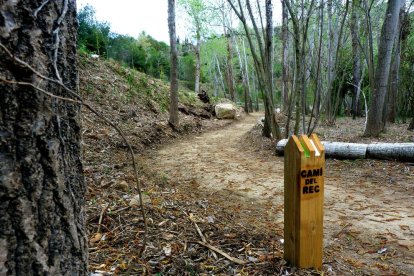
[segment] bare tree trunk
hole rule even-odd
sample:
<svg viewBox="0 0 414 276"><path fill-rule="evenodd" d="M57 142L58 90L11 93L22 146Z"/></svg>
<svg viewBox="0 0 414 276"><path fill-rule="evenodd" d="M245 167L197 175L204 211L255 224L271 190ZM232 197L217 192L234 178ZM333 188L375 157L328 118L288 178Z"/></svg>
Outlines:
<svg viewBox="0 0 414 276"><path fill-rule="evenodd" d="M263 136L270 137L272 136L277 139L281 139L280 128L275 119L274 113L272 96L273 88L271 72L272 44L273 31L272 18L272 4L271 0L266 0L266 34L264 40L265 47L263 46L263 42L253 14L249 0L246 0L246 5L251 21L253 25L253 29L257 39L258 48L258 52L256 52L256 48L250 35L250 28L247 24L247 21L244 15L243 5L241 4L241 0L237 1L239 8L238 10L232 0L227 0L241 22L245 31L251 50L260 88L264 93L265 119L263 130Z"/></svg>
<svg viewBox="0 0 414 276"><path fill-rule="evenodd" d="M81 156L80 105L50 97L29 86L0 82L0 216L0 275L87 275L87 244L85 224L85 200L86 186L83 175ZM16 0L0 2L0 42L16 57L11 59L4 49L0 47L0 78L16 82L28 82L55 95L71 98L59 85L52 81L40 78L38 73L63 83L73 91L77 91L76 22L76 1ZM16 58L21 59L30 65L37 73L17 62Z"/></svg>
<svg viewBox="0 0 414 276"><path fill-rule="evenodd" d="M408 130L414 130L414 115L409 125Z"/></svg>
<svg viewBox="0 0 414 276"><path fill-rule="evenodd" d="M234 80L232 62L232 58L233 54L231 42L231 37L230 39L231 34L229 33L226 34L227 52L227 64L226 71L228 88L230 96L230 99L234 102L236 101L234 85Z"/></svg>
<svg viewBox="0 0 414 276"><path fill-rule="evenodd" d="M403 1L401 0L397 0L393 1L388 1L386 15L382 28L378 54L378 59L377 68L375 74L375 86L372 97L370 107L367 123L364 135L367 136L377 136L382 132L384 127L383 120L383 113L384 103L386 96L391 62L392 50L394 44L394 40L398 29L398 21L400 8Z"/></svg>
<svg viewBox="0 0 414 276"><path fill-rule="evenodd" d="M271 0L266 0L266 29L265 46L264 50L265 54L264 68L266 81L267 85L266 84L265 102L264 100L266 112L268 114L270 127L269 128L269 132L273 134L273 138L281 139L281 134L280 129L277 123L274 115L273 94L274 89L273 88L272 68L273 46L273 9Z"/></svg>
<svg viewBox="0 0 414 276"><path fill-rule="evenodd" d="M223 77L221 72L220 65L219 61L216 55L215 56L216 63L217 67L217 70L219 74L220 78L223 91L224 98L225 96L226 98L226 93Z"/></svg>
<svg viewBox="0 0 414 276"><path fill-rule="evenodd" d="M327 77L328 75L327 82L327 89L325 110L328 117L328 120L330 120L330 117L332 105L332 96L331 89L334 76L334 64L333 60L334 54L334 32L332 24L332 1L334 0L327 0L328 25L328 50L327 73Z"/></svg>
<svg viewBox="0 0 414 276"><path fill-rule="evenodd" d="M351 34L352 40L353 65L353 83L352 106L352 116L355 120L356 116L360 116L359 110L360 86L361 73L360 50L358 41L359 25L359 17L357 11L358 6L359 8L359 0L354 0L352 3L352 19L350 23Z"/></svg>
<svg viewBox="0 0 414 276"><path fill-rule="evenodd" d="M314 101L308 125L307 134L309 135L313 133L318 124L320 116L321 98L322 79L320 75L321 69L321 60L322 46L324 30L324 0L321 0L320 3L319 26L319 37L318 50L317 59L316 78L315 82L316 82ZM314 118L313 125L311 127L313 117Z"/></svg>
<svg viewBox="0 0 414 276"><path fill-rule="evenodd" d="M398 92L400 64L401 46L402 28L402 23L404 20L405 11L404 10L404 5L402 5L399 16L398 34L396 36L395 40L394 53L392 62L391 67L390 77L387 96L387 100L384 107L384 115L385 113L384 123L388 122L395 123L396 117L397 116L396 111L396 104L398 96Z"/></svg>
<svg viewBox="0 0 414 276"><path fill-rule="evenodd" d="M178 109L178 81L177 74L178 76L177 61L177 53L176 38L175 15L175 0L168 0L168 22L170 42L170 59L171 63L170 78L170 95L169 118L169 123L174 127L172 128L177 128L179 124Z"/></svg>
<svg viewBox="0 0 414 276"><path fill-rule="evenodd" d="M399 74L400 62L400 45L399 38L395 38L397 39L394 51L394 59L391 66L391 70L389 80L390 81L388 86L387 101L385 102L384 109L385 119L384 117L383 123L390 122L395 124L396 114L396 102L398 95Z"/></svg>
<svg viewBox="0 0 414 276"><path fill-rule="evenodd" d="M246 113L252 112L249 109L249 104L250 92L248 84L248 75L245 69L246 69L244 65L238 45L237 40L236 42L234 36L233 38L233 42L235 46L239 63L240 69L240 73L242 76L243 87L244 95L244 109Z"/></svg>
<svg viewBox="0 0 414 276"><path fill-rule="evenodd" d="M247 85L247 92L248 108L249 112L251 112L253 111L252 98L252 92L250 84L249 70L249 66L247 58L246 49L245 44L243 39L242 42L243 51L244 61L244 65L245 75L244 75Z"/></svg>
<svg viewBox="0 0 414 276"><path fill-rule="evenodd" d="M200 52L201 46L201 37L200 30L197 29L196 39L197 39L195 52L196 56L196 63L195 82L195 93L196 95L199 94L200 90L200 84L201 66Z"/></svg>
<svg viewBox="0 0 414 276"><path fill-rule="evenodd" d="M300 21L297 13L293 8L293 4L288 0L284 0L285 3L291 17L293 28L293 34L295 57L295 66L293 90L293 95L296 109L295 118L294 134L299 134L301 112L303 116L302 125L303 132L305 132L306 123L305 118L305 110L304 110L306 103L305 95L306 83L305 76L306 64L306 44L308 31L309 21L315 1L312 0L305 11L305 5L301 5L301 12ZM289 129L289 126L287 122L286 127L286 133ZM288 123L290 118L288 116Z"/></svg>
<svg viewBox="0 0 414 276"><path fill-rule="evenodd" d="M284 111L288 110L288 101L289 88L288 90L289 82L289 71L288 54L289 50L288 45L289 47L288 38L289 40L288 23L288 11L286 5L284 1L282 1L282 107Z"/></svg>

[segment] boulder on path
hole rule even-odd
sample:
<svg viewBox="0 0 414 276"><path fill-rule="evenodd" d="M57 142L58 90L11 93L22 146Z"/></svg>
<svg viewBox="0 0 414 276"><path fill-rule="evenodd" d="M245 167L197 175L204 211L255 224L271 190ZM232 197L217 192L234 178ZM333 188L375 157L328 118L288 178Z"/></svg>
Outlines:
<svg viewBox="0 0 414 276"><path fill-rule="evenodd" d="M215 106L215 110L216 116L218 119L234 119L236 116L236 108L233 104L229 103L220 103Z"/></svg>

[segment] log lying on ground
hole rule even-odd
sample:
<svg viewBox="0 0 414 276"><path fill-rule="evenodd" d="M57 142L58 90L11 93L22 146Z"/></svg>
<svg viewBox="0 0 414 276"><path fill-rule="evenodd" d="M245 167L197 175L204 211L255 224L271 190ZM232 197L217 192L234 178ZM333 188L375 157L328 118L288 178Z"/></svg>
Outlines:
<svg viewBox="0 0 414 276"><path fill-rule="evenodd" d="M414 143L380 143L376 144L372 144L368 145L367 152L367 158L380 159L396 160L405 161L414 161Z"/></svg>
<svg viewBox="0 0 414 276"><path fill-rule="evenodd" d="M325 147L325 151L326 157L338 158L339 159L363 159L367 158L376 159L382 159L406 161L414 161L414 143L387 143L367 144L349 143L337 142L323 141L322 143ZM279 156L284 154L284 148L288 140L286 139L281 139L276 146L276 152Z"/></svg>

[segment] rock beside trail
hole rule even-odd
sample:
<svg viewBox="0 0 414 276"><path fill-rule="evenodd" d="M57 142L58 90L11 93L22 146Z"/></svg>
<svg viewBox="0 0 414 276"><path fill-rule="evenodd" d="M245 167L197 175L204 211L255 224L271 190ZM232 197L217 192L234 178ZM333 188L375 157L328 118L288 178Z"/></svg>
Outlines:
<svg viewBox="0 0 414 276"><path fill-rule="evenodd" d="M136 196L132 197L129 203L129 205L130 207L139 206L140 202L140 196L138 195L134 195ZM151 203L151 200L149 196L145 194L142 194L142 198L143 204L147 204Z"/></svg>
<svg viewBox="0 0 414 276"><path fill-rule="evenodd" d="M234 119L236 116L236 108L233 104L229 103L220 103L215 106L215 110L216 116L218 119Z"/></svg>

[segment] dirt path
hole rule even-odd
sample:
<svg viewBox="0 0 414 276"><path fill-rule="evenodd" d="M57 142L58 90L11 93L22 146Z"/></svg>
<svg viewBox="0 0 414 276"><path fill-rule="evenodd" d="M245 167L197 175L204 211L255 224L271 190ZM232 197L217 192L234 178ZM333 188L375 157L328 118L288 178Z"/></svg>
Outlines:
<svg viewBox="0 0 414 276"><path fill-rule="evenodd" d="M414 276L414 215L413 206L414 198L413 185L414 181L413 168L404 164L376 161L346 161L326 160L324 236L325 258L335 259L339 258L354 267L356 273L400 273ZM184 185L192 182L196 187L219 197L223 193L230 193L237 196L230 199L253 205L268 214L259 219L267 220L271 217L280 228L274 230L281 235L283 230L283 157L259 154L255 149L245 147L243 137L258 121L260 114L252 114L243 120L223 129L214 131L164 147L153 155L150 162L159 171L163 172L169 180ZM223 201L223 207L226 203L227 196ZM246 216L254 215L246 211ZM378 253L382 248L386 252Z"/></svg>

